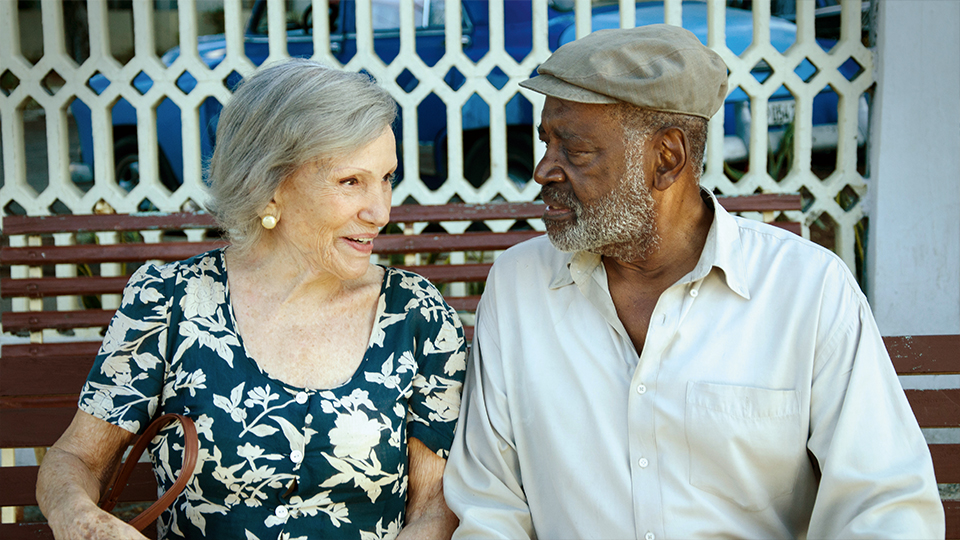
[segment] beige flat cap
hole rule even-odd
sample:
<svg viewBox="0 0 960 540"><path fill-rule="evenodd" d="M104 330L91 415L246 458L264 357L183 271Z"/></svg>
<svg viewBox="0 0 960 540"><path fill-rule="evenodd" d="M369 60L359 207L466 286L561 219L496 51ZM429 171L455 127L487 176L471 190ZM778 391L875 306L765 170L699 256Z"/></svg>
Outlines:
<svg viewBox="0 0 960 540"><path fill-rule="evenodd" d="M727 68L720 55L703 45L693 33L673 25L658 24L629 29L601 30L560 47L537 69L538 75L519 84L524 87L543 94L565 100L586 103L612 104L621 101L648 109L699 116L709 120L722 105L727 93Z"/></svg>

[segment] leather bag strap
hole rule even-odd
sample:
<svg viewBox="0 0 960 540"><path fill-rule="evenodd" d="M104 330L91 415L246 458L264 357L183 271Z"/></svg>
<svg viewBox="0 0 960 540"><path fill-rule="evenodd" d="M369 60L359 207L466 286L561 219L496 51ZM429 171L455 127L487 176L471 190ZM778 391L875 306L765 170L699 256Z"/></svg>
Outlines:
<svg viewBox="0 0 960 540"><path fill-rule="evenodd" d="M162 512L172 504L185 488L193 474L198 459L199 443L196 428L193 421L184 415L171 413L162 415L153 421L138 439L120 470L113 485L104 495L99 504L100 508L108 512L113 509L133 470L147 446L161 428L174 421L179 420L184 432L184 448L182 466L178 477L172 487L159 497L157 501L128 523L140 531L157 519Z"/></svg>

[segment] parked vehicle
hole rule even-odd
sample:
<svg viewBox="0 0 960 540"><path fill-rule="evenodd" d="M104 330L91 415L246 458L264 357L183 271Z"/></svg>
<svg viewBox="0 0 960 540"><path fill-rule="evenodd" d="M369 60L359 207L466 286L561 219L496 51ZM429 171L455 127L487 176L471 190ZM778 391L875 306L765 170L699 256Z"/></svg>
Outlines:
<svg viewBox="0 0 960 540"><path fill-rule="evenodd" d="M432 93L418 106L418 132L421 176L429 187L436 188L446 179L447 147L446 106ZM475 94L462 107L464 175L476 187L490 175L489 107ZM505 113L508 130L508 174L521 186L533 176L533 106L518 95L507 105ZM183 160L180 110L167 98L156 108L161 180L171 191L183 182ZM136 110L123 98L112 109L115 166L118 182L129 190L139 181L138 145L136 135ZM445 53L444 0L415 0L416 52L427 66L435 65ZM727 161L742 161L747 157L750 123L750 103L747 95L738 87L726 99L724 156ZM330 49L340 62L347 63L357 52L356 0L341 0L330 3ZM375 51L382 61L389 64L400 52L399 9L396 0L372 0ZM484 0L462 0L463 54L476 62L489 51L488 1ZM532 49L531 2L504 2L506 52L519 61ZM312 1L296 0L288 3L286 27L288 51L291 56L312 56L313 48ZM826 89L814 99L814 150L835 148L837 140L837 95ZM257 0L245 32L245 54L257 66L268 57L266 0ZM552 0L548 9L550 50L575 39L575 18L569 0ZM738 55L752 42L752 12L728 7L726 11L726 37L728 47ZM774 149L785 126L793 121L794 100L787 90L781 87L769 101L768 122ZM201 153L206 159L212 152L221 103L208 97L199 108ZM72 106L80 135L82 161L93 168L90 110L77 99ZM707 42L707 6L704 2L688 1L683 3L683 26ZM212 69L219 65L227 53L224 35L200 36L198 56ZM770 38L774 47L783 53L795 42L796 28L792 22L774 17L770 24ZM619 4L594 6L591 21L594 30L619 27ZM637 2L636 25L660 23L664 20L663 2ZM181 75L176 84L186 94L194 89L197 80L188 72ZM465 82L462 74L453 68L445 75L445 82L456 90ZM420 83L406 70L396 80L408 92ZM148 91L153 82L142 72L132 82L141 93ZM100 74L89 80L90 87L99 93L111 83ZM162 62L169 66L181 55L177 46L163 55ZM487 79L498 88L507 81L507 76L496 70ZM768 76L771 68L762 62L752 72L761 80ZM796 69L802 79L812 75L816 68L808 63ZM225 82L230 88L241 79L235 72ZM862 126L865 135L866 119L864 110Z"/></svg>

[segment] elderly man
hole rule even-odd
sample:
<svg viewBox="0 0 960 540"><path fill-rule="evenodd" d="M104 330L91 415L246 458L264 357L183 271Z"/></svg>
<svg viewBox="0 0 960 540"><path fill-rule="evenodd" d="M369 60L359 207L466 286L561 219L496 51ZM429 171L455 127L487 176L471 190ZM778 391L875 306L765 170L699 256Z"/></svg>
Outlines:
<svg viewBox="0 0 960 540"><path fill-rule="evenodd" d="M659 25L627 30L600 31L558 49L523 86L546 95L539 132L547 151L534 172L547 208L543 217L549 235L512 248L496 261L481 302L459 429L446 470L444 495L461 522L456 538L543 538L943 538L943 513L926 443L900 387L865 298L842 261L828 251L778 228L728 215L699 183L708 120L722 105L728 85L724 62L683 28Z"/></svg>

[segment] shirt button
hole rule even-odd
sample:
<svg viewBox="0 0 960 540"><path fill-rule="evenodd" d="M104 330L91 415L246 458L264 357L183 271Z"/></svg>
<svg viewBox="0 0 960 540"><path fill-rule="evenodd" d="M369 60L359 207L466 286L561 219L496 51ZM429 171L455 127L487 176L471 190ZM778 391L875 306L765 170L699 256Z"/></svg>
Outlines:
<svg viewBox="0 0 960 540"><path fill-rule="evenodd" d="M697 297L698 295L698 290L694 289L691 289L690 292L690 296L693 297ZM647 538L647 540L654 540L652 539L652 535L651 533L651 538Z"/></svg>
<svg viewBox="0 0 960 540"><path fill-rule="evenodd" d="M645 393L647 390L646 386L643 384L641 384L637 386L637 390L638 394L645 394Z"/></svg>
<svg viewBox="0 0 960 540"><path fill-rule="evenodd" d="M303 454L300 450L295 450L291 453L290 457L291 461L299 464L303 459Z"/></svg>
<svg viewBox="0 0 960 540"><path fill-rule="evenodd" d="M308 399L308 395L304 392L300 392L296 394L295 399L296 402L301 405L307 403Z"/></svg>
<svg viewBox="0 0 960 540"><path fill-rule="evenodd" d="M644 537L645 539L646 540L655 540L655 535L651 532L647 532Z"/></svg>
<svg viewBox="0 0 960 540"><path fill-rule="evenodd" d="M641 468L645 468L649 465L649 461L645 458L640 458L638 462L638 463Z"/></svg>
<svg viewBox="0 0 960 540"><path fill-rule="evenodd" d="M280 519L286 519L288 515L288 509L284 506L280 506L276 508L275 512L275 516Z"/></svg>

